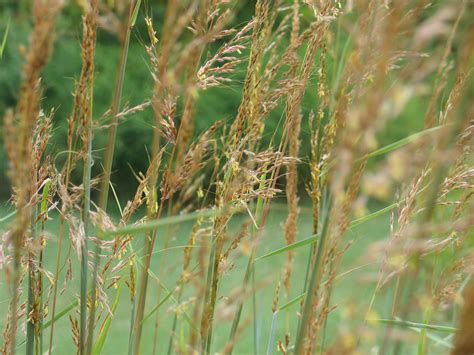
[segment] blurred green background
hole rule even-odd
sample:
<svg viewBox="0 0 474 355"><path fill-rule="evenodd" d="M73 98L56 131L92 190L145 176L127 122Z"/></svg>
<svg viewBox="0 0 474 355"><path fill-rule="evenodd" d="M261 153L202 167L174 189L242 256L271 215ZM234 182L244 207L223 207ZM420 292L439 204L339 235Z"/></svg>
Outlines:
<svg viewBox="0 0 474 355"><path fill-rule="evenodd" d="M81 10L76 1L70 1L61 14L56 27L56 40L53 53L43 75L43 110L48 113L53 107L57 110L54 119L54 131L48 148L57 158L56 163L60 168L65 155L57 154L66 150L67 120L73 102L72 93L81 68L80 46L81 36ZM3 0L0 6L0 39L10 25L3 56L0 60L0 130L3 130L3 117L6 109L15 106L19 90L22 63L21 48L28 45L28 37L32 24L29 1ZM136 182L132 171L145 171L148 165L147 148L151 141L153 116L151 108L131 116L119 126L112 179L121 199L129 199L136 187ZM159 32L163 20L166 1L150 1L143 4L137 25L132 34L121 107L137 105L150 97L153 83L148 67L149 60L144 47L148 40L144 20L145 11L152 16ZM235 116L241 98L241 84L245 74L245 60L232 76L234 83L200 92L195 117L196 135L221 118L230 123ZM120 40L113 34L100 28L98 32L94 102L94 117L99 118L110 107L120 51ZM402 138L421 129L428 96L424 98L414 95L402 111L382 129L378 138L378 145L382 146ZM313 76L302 106L303 121L301 137L301 158L306 162L309 144L308 116L310 111L318 108L316 76ZM326 59L329 73L334 73L333 57L342 53L348 35L334 23L333 38L329 38L332 46ZM10 189L6 173L7 169L2 132L0 136L0 201L10 197ZM240 1L231 25L238 27L253 16L254 1ZM94 133L95 174L100 173L100 161L106 141L106 131L98 129ZM262 141L262 146L268 146L273 133L279 122L282 111L281 106L267 118L265 135ZM307 174L307 164L300 164L300 187L304 190L304 181ZM211 53L223 42L207 47ZM117 16L125 16L125 7ZM180 107L176 115L179 122Z"/></svg>

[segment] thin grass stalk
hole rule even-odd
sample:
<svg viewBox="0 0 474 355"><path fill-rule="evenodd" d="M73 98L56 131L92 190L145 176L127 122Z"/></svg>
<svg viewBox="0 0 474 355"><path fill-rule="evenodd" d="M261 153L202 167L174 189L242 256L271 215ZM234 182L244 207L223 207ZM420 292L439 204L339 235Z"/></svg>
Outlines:
<svg viewBox="0 0 474 355"><path fill-rule="evenodd" d="M270 334L267 347L267 355L272 355L273 353L273 351L275 339L277 327L277 323L278 315L279 311L277 310L273 313L272 317L272 321L271 324Z"/></svg>
<svg viewBox="0 0 474 355"><path fill-rule="evenodd" d="M138 354L140 350L140 346L142 331L148 281L148 271L153 250L154 243L156 236L157 230L155 227L151 232L147 232L144 249L146 259L144 265L142 265L142 272L140 276L140 283L138 297L136 301L135 316L132 328L132 343L131 347L134 354ZM166 77L166 69L173 44L170 41L177 12L178 6L178 2L174 0L167 3L160 54L158 62L158 74L162 75L161 81L165 81ZM152 104L155 114L156 125L153 131L151 159L159 158L161 164L162 149L160 153L160 125L162 117L162 105L161 101L164 89L164 83L159 81L155 83L153 95ZM163 206L163 203L157 208L158 201L157 190L159 164L151 173L148 182L149 197L147 199L147 216L150 220L160 218ZM154 33L150 33L152 43L151 50L155 51L156 40ZM149 28L149 32L153 32L153 28Z"/></svg>
<svg viewBox="0 0 474 355"><path fill-rule="evenodd" d="M142 266L142 273L140 281L139 295L138 300L135 319L133 327L133 354L140 354L140 346L143 324L143 319L146 299L146 295L148 284L148 271L150 267L151 262L151 258L155 240L156 240L156 229L151 233L145 233L147 234L145 242L145 261ZM157 213L157 219L162 214L163 203L160 203L159 209Z"/></svg>
<svg viewBox="0 0 474 355"><path fill-rule="evenodd" d="M255 281L254 277L255 271L254 263L255 259L257 238L260 232L263 227L262 222L262 215L264 204L263 198L259 198L257 201L255 216L255 220L258 227L254 226L253 227L254 244L249 258L244 276L243 283L244 290L248 285L251 277L252 277L252 289L255 291ZM229 352L232 353L234 342L233 340L236 336L242 312L243 308L243 301L240 301L232 324L229 340L230 344ZM253 296L253 314L254 336L254 349L255 353L258 353L257 344L256 327L257 329L256 320L255 293L256 292L252 292ZM266 173L261 178L259 189L264 190L266 183Z"/></svg>
<svg viewBox="0 0 474 355"><path fill-rule="evenodd" d="M185 152L193 135L194 128L193 115L197 96L195 92L197 77L197 73L202 55L205 49L204 45L198 46L190 53L188 66L186 72L186 93L183 112L177 138L177 152L176 156L178 165L181 163L185 156ZM195 36L202 36L205 34L207 25L207 18L211 4L209 0L199 0L199 2L196 22L198 32Z"/></svg>
<svg viewBox="0 0 474 355"><path fill-rule="evenodd" d="M80 354L86 354L87 330L87 292L88 286L87 282L88 266L88 245L87 240L89 233L89 219L91 200L91 177L92 155L92 116L90 115L87 135L88 137L86 157L84 161L84 175L83 179L84 189L84 198L82 212L82 221L84 228L84 239L81 248L81 262L80 309ZM92 302L95 302L95 295L92 295Z"/></svg>
<svg viewBox="0 0 474 355"><path fill-rule="evenodd" d="M172 348L177 325L178 323L178 313L174 311L173 319L168 346L167 354L170 355L172 351ZM184 277L184 273L188 272L189 267L189 263L191 259L191 253L187 258L186 254L183 262L183 266L182 277ZM179 289L179 293L177 299L178 305L181 301L185 284L185 280L183 280ZM204 208L204 202L207 200L204 198L200 208ZM200 221L198 221L195 225L197 229ZM153 353L155 353L156 349L154 343L154 349ZM194 234L194 231L190 232Z"/></svg>
<svg viewBox="0 0 474 355"><path fill-rule="evenodd" d="M193 49L189 55L185 76L185 81L184 85L185 89L184 107L180 125L176 137L176 144L173 149L170 159L170 165L174 159L176 166L182 165L185 157L186 150L189 146L189 142L192 137L194 129L193 117L195 105L197 98L196 92L197 72L199 68L200 61L205 48L205 43ZM205 36L208 24L208 17L211 4L208 0L200 0L196 5L198 8L196 18L196 24L197 30L196 37ZM174 340L174 336L177 324L177 314L175 313L172 324L172 329L170 333L170 338L168 344L168 354L170 354ZM157 311L155 319L155 333L153 339L153 354L156 354L156 349L159 315ZM173 202L171 199L167 210L171 211ZM178 297L179 302L183 293L181 288ZM166 237L165 248L170 238ZM158 292L158 299L159 299L161 287ZM172 9L167 9L167 11L176 11ZM163 257L161 264L165 263ZM168 7L173 6L171 3Z"/></svg>
<svg viewBox="0 0 474 355"><path fill-rule="evenodd" d="M83 165L83 174L82 183L84 189L81 208L81 221L83 234L79 240L80 266L80 311L78 350L81 355L85 354L87 350L87 334L88 276L88 241L90 229L91 183L92 178L91 174L92 160L92 131L93 99L94 65L95 41L96 30L95 21L97 2L96 0L91 0L91 2L84 5L86 14L83 19L82 64L80 78L76 87L74 98L75 98L73 111L70 121L70 128L69 145L71 146L74 134L74 129L76 122L78 126L77 136L82 142L81 150L78 153L82 155ZM72 169L71 160L68 159L66 170L68 180ZM59 263L60 255L58 250L57 265L57 272L59 272ZM50 337L50 353L52 346L52 331ZM92 294L93 302L96 302Z"/></svg>
<svg viewBox="0 0 474 355"><path fill-rule="evenodd" d="M297 232L297 221L299 212L298 203L298 196L297 187L298 181L297 162L292 160L287 167L286 182L286 195L288 207L288 215L284 227L285 239L287 244L291 244L295 241ZM298 157L299 153L299 138L301 126L301 118L299 105L293 108L291 100L293 95L290 95L287 100L288 102L285 111L287 123L289 127L289 155L292 157ZM289 251L287 256L287 260L284 271L284 278L283 283L285 288L287 301L290 293L290 282L292 270L293 252ZM293 20L291 36L291 42L294 46L299 34L299 5L298 0L295 0L293 6ZM294 79L297 75L298 63L295 57L294 64L291 65L288 76Z"/></svg>
<svg viewBox="0 0 474 355"><path fill-rule="evenodd" d="M26 355L33 355L35 347L35 326L34 319L32 313L36 299L34 292L35 275L34 268L34 253L30 252L28 255L28 285L27 283L28 290L27 313L26 341ZM35 225L36 213L33 213L31 217L31 237L33 241L35 237Z"/></svg>
<svg viewBox="0 0 474 355"><path fill-rule="evenodd" d="M129 8L128 19L126 23L125 36L122 47L122 50L119 63L114 92L110 113L111 117L111 121L108 133L108 140L104 160L104 178L101 184L99 202L99 206L103 211L107 211L108 196L111 180L111 173L115 148L116 134L117 136L118 117L117 115L120 109L121 100L127 60L129 48L131 32L134 26L138 13L141 1L139 0L131 0ZM94 327L96 304L96 292L98 271L100 262L101 246L101 233L99 233L99 239L95 245L92 275L92 298L89 322L89 330L87 340L87 352L89 355L92 351ZM97 2L93 0L93 13L94 19L93 26L96 26L95 21Z"/></svg>
<svg viewBox="0 0 474 355"><path fill-rule="evenodd" d="M153 227L151 231L146 233L145 240L144 251L145 261L142 265L142 272L140 280L140 285L135 318L133 325L133 334L132 338L133 354L140 354L140 345L143 325L143 321L148 283L148 275L155 241L157 234L157 227ZM164 206L164 199L162 199L157 208L157 184L159 163L156 167L153 171L152 170L148 186L151 195L148 199L147 204L147 217L150 219L155 219L155 222L158 221L162 213ZM161 162L162 153L165 150L159 151L159 139L157 135L157 128L154 132L153 149L153 158Z"/></svg>
<svg viewBox="0 0 474 355"><path fill-rule="evenodd" d="M159 311L157 310L155 317L154 327L153 344L153 349L152 353L156 355L159 323ZM165 236L164 249L167 249L169 247L169 243L171 238L169 225L166 229ZM159 272L159 276L161 279L161 272L163 269L163 267L166 263L166 254L160 259ZM172 205L172 200L168 205L168 209L167 216L171 215ZM159 300L161 297L161 291L162 287L158 286L157 299ZM168 349L170 350L172 342L173 335L171 332L170 336L169 347ZM178 300L180 301L182 290L180 290Z"/></svg>
<svg viewBox="0 0 474 355"><path fill-rule="evenodd" d="M50 183L48 179L43 186L43 198L41 202L41 211L36 205L32 215L31 226L31 238L34 243L36 236L36 221L41 217L41 233L38 237L40 252L38 258L38 268L35 267L35 253L31 251L28 255L28 287L27 318L26 354L42 354L43 313L42 292L42 276L43 254L43 242L45 214L47 213L47 199Z"/></svg>
<svg viewBox="0 0 474 355"><path fill-rule="evenodd" d="M209 354L211 350L212 334L212 324L217 296L219 276L219 272L220 254L222 249L223 235L226 223L231 216L228 212L215 219L213 229L213 234L216 233L212 245L209 260L206 287L204 299L204 304L201 323L201 344L203 353ZM228 169L224 178L224 187L231 181L232 169Z"/></svg>
<svg viewBox="0 0 474 355"><path fill-rule="evenodd" d="M308 330L309 324L314 303L314 296L316 288L319 283L321 276L322 266L328 232L332 205L332 198L330 198L328 207L321 233L320 239L318 240L315 261L311 272L311 276L306 294L304 300L302 315L302 319L297 332L295 344L295 354L302 354L305 346L304 344Z"/></svg>
<svg viewBox="0 0 474 355"><path fill-rule="evenodd" d="M16 310L18 307L19 297L18 290L20 283L20 259L19 255L15 255L13 267L13 284L14 289L12 293L13 295L11 307L11 330L9 335L10 347L10 353L15 355L16 349L16 337L17 319Z"/></svg>
<svg viewBox="0 0 474 355"><path fill-rule="evenodd" d="M40 242L41 248L39 258L39 267L41 271L44 267L43 254L43 247L46 246L44 237L45 233L45 223L47 219L47 210L48 196L50 184L50 181L47 181L43 188L43 198L40 211L41 215L41 231ZM43 354L43 338L44 340L43 331L44 316L43 293L43 280L42 273L39 273L38 280L39 287L40 291L39 300L38 302L40 311L39 316L38 324L36 328L37 354Z"/></svg>
<svg viewBox="0 0 474 355"><path fill-rule="evenodd" d="M65 220L63 214L60 214L59 230L58 235L58 250L56 256L55 267L55 271L53 281L53 297L51 309L51 327L49 339L48 355L51 355L52 351L53 342L54 334L54 325L56 317L56 307L57 301L58 287L60 272L60 265L62 246L64 231L64 226ZM68 178L65 180L68 182Z"/></svg>
<svg viewBox="0 0 474 355"><path fill-rule="evenodd" d="M115 148L115 144L117 132L118 120L117 114L119 113L121 101L124 80L129 48L131 34L140 4L141 0L130 0L128 19L126 25L124 43L123 41L121 56L119 62L112 103L110 112L111 120L108 132L108 139L104 159L104 177L102 181L100 189L99 206L104 212L107 208L109 188L111 178L111 173Z"/></svg>
<svg viewBox="0 0 474 355"><path fill-rule="evenodd" d="M213 225L213 238L209 256L209 260L207 266L206 285L203 300L201 319L201 327L200 331L201 341L201 352L204 353L210 352L210 341L212 338L209 327L212 321L217 290L217 286L218 278L217 273L220 260L217 256L220 253L222 241L222 235L226 222L229 217L229 213L225 213L221 216L215 218ZM216 193L219 195L224 195L224 192L232 178L232 169L227 169L223 178L223 188ZM224 202L224 198L220 197L217 201L217 207L222 209Z"/></svg>
<svg viewBox="0 0 474 355"><path fill-rule="evenodd" d="M62 247L65 225L65 214L66 206L63 200L62 209L60 214L58 238L58 248L56 256L54 277L53 282L53 297L51 309L51 327L49 341L48 355L52 355L52 350L54 334L54 326L56 315L56 309L58 289L59 278L61 270L60 265L62 251ZM68 146L68 153L66 163L64 185L67 189L69 185L72 171L73 145L73 133L75 121L74 120L75 115L74 112L70 120Z"/></svg>
<svg viewBox="0 0 474 355"><path fill-rule="evenodd" d="M304 91L310 75L317 49L325 29L325 26L317 26L313 35L313 37L308 45L303 62L302 62L298 78L300 82L300 87L293 92L289 93L286 109L287 118L284 137L280 143L279 151L284 152L290 140L289 131L293 135L291 138L293 139L297 138L299 132L298 128L300 124L299 114L299 110ZM240 304L231 329L231 338L238 328L238 325L243 304ZM280 167L272 171L271 179L273 187L276 183L276 177L279 173ZM269 203L266 201L260 228L262 228L269 208ZM254 266L255 250L253 250L250 259L253 261L246 267L252 269ZM296 219L295 212L297 212L297 205L295 210L293 205L289 218ZM291 226L288 230L288 238L293 238L295 231ZM292 145L292 153L298 154L298 143ZM292 192L291 197L293 202L298 201ZM253 274L250 271L249 277ZM296 33L292 34L296 37ZM293 179L292 183L296 183ZM245 275L247 276L248 269ZM296 32L295 28L292 30ZM255 330L256 333L256 325Z"/></svg>
<svg viewBox="0 0 474 355"><path fill-rule="evenodd" d="M271 31L271 22L269 19L269 10L271 5L275 5L268 1L263 0L257 2L255 6L255 19L256 23L253 28L252 41L242 99L236 119L231 128L231 139L226 148L231 152L238 150L246 122L251 126L260 117L256 116L258 112L257 103L260 89L257 84L261 75L259 71L263 57L263 48L268 37ZM226 221L226 219L218 219L215 224L216 236L210 254L206 293L204 299L204 308L202 320L202 328L201 333L202 339L203 352L210 353L212 337L212 325L217 294L217 290L219 278L219 260L222 247L222 231L220 230L226 227L219 224ZM229 186L233 179L233 174L232 169L228 169L224 176L222 189L218 194L218 202L227 197ZM231 340L229 344L229 352L231 352L234 345L233 339L237 333L240 316L242 310L243 304L239 304L233 323L231 330ZM250 279L253 262L248 262L244 278L246 285ZM234 160L240 160L241 151ZM249 260L253 260L255 256L251 256ZM253 247L252 255L256 249Z"/></svg>
<svg viewBox="0 0 474 355"><path fill-rule="evenodd" d="M89 316L89 322L87 325L87 293L88 287L87 283L88 263L88 247L87 242L89 235L89 218L91 202L91 184L93 125L93 103L94 63L96 32L97 0L90 0L89 6L84 16L83 31L83 68L81 74L81 78L84 83L84 91L81 98L81 123L86 133L81 137L85 146L84 173L83 179L84 193L84 198L82 212L82 222L84 226L84 239L81 251L81 291L80 314L80 354L90 354L92 349L93 333L94 329L96 294L95 283L97 276L97 261L99 256L95 253L93 275L92 279L91 308Z"/></svg>
<svg viewBox="0 0 474 355"><path fill-rule="evenodd" d="M34 216L37 216L32 221L32 238L34 238L36 230L35 224L39 218L41 221L41 230L38 239L40 249L38 259L38 268L34 270L34 264L30 260L29 271L29 289L28 302L32 301L34 303L28 304L29 311L27 313L29 317L27 332L27 351L30 351L30 344L28 344L31 336L28 332L29 323L34 323L30 330L34 332L33 337L35 354L39 355L43 354L43 320L44 316L43 301L43 280L42 276L43 262L43 249L44 245L45 222L47 218L47 202L51 181L48 179L42 184L43 188L41 204L40 210L36 205ZM31 313L31 309L36 310L36 316L34 319ZM34 294L35 285L35 283L38 294ZM30 299L30 293L32 294Z"/></svg>

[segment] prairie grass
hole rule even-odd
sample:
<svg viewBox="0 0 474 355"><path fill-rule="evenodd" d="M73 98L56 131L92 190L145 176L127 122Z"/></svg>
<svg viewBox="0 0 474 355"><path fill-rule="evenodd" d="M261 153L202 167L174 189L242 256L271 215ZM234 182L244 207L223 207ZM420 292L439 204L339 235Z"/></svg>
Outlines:
<svg viewBox="0 0 474 355"><path fill-rule="evenodd" d="M75 4L60 0L31 0L33 22L29 42L22 45L22 78L16 106L3 114L4 147L7 155L11 193L8 211L0 215L0 257L1 281L2 353L155 354L267 353L302 354L419 353L474 354L473 311L473 217L474 9L470 1L342 1L258 0L254 2L205 0L167 1L162 23L156 23L151 2L83 0ZM72 110L67 115L67 136L53 129L60 107L45 113L42 73L52 55L58 31L55 22L73 5L82 11L81 64L71 96ZM133 169L137 188L132 199L124 200L121 186L114 183L114 156L122 123L144 111L149 116L150 142L134 142L147 147L149 166L141 172ZM115 82L110 82L111 104L106 113L95 109L97 36L106 31L117 37L121 47ZM145 47L144 64L154 85L146 100L131 107L122 100L127 79L127 57L133 40ZM203 131L198 106L205 90L238 90L241 100L232 117L213 116ZM423 103L424 113L414 117L425 128L382 146L378 139L413 100ZM252 18L236 24L241 6L254 6ZM0 62L15 24L8 22L0 49ZM68 151L57 150L50 138L64 141ZM105 131L108 138L104 147L96 137Z"/></svg>

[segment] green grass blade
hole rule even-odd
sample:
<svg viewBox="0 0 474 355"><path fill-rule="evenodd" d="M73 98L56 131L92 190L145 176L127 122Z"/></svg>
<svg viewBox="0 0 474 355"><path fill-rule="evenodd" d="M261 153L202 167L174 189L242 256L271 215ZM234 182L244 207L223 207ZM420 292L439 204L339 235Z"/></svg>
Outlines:
<svg viewBox="0 0 474 355"><path fill-rule="evenodd" d="M436 127L429 128L413 134L406 137L400 140L387 145L372 152L368 154L367 158L373 158L382 155L386 154L403 146L415 141L420 138L426 135L430 134L439 130L442 126L434 126ZM364 158L359 158L358 161L362 160Z"/></svg>
<svg viewBox="0 0 474 355"><path fill-rule="evenodd" d="M285 246L261 256L255 259L255 261L260 260L292 250L299 248L312 243L316 242L320 235L313 235L307 238ZM354 228L359 226L365 223L394 209L399 203L394 203L392 204L372 213L360 218L354 220L350 223L349 228ZM426 185L418 191L418 194L422 192L426 189Z"/></svg>
<svg viewBox="0 0 474 355"><path fill-rule="evenodd" d="M274 312L272 318L271 329L268 343L267 350L267 355L272 355L273 353L273 349L275 341L275 337L277 326L277 318L279 312L278 310Z"/></svg>
<svg viewBox="0 0 474 355"><path fill-rule="evenodd" d="M441 345L445 347L450 349L454 348L453 344L447 339L452 336L450 334L447 338L443 338L437 335L433 334L429 332L426 332L426 337L431 340L436 344L434 345ZM420 329L411 327L412 330L418 333L420 333L423 331Z"/></svg>
<svg viewBox="0 0 474 355"><path fill-rule="evenodd" d="M285 304L280 307L279 307L278 311L280 311L280 312L288 308L297 303L303 299L306 293L302 293L302 294L296 297L289 301Z"/></svg>
<svg viewBox="0 0 474 355"><path fill-rule="evenodd" d="M375 218L393 210L397 205L397 203L394 203L379 210L360 218L353 220L350 224L349 228L354 228L363 224Z"/></svg>
<svg viewBox="0 0 474 355"><path fill-rule="evenodd" d="M15 216L16 214L16 210L7 215L1 218L0 219L0 223L1 223L8 220L9 219Z"/></svg>
<svg viewBox="0 0 474 355"><path fill-rule="evenodd" d="M78 300L75 300L55 315L54 319L51 319L44 323L43 325L43 329L46 329L51 326L52 321L54 320L54 322L55 322L60 319L67 314L76 307L78 306L79 302Z"/></svg>
<svg viewBox="0 0 474 355"><path fill-rule="evenodd" d="M43 323L42 325L42 329L44 330L50 327L53 321L55 322L60 319L66 315L73 309L78 306L79 302L80 301L76 300L71 303L62 310L55 315L54 319L50 319L49 321ZM24 345L26 342L26 340L24 340L18 344L17 349Z"/></svg>
<svg viewBox="0 0 474 355"><path fill-rule="evenodd" d="M457 328L446 326L427 324L407 321L396 319L375 319L374 321L381 323L404 328L410 328L423 329L440 332L446 333L453 334L457 331Z"/></svg>
<svg viewBox="0 0 474 355"><path fill-rule="evenodd" d="M149 269L148 271L148 275L153 279L164 289L167 294L164 298L164 299L159 302L158 306L156 306L143 318L142 319L141 324L143 324L145 320L149 318L155 312L159 309L159 307L169 299L170 299L177 305L178 305L178 301L173 297L173 293L177 290L174 288L170 290L166 286L160 279L153 271ZM182 315L183 315L185 320L189 325L191 328L195 328L190 317L187 313L188 312L183 312ZM141 260L137 260L139 265L143 267L143 264L139 261Z"/></svg>
<svg viewBox="0 0 474 355"><path fill-rule="evenodd" d="M6 46L6 42L8 37L10 25L11 20L9 17L6 27L5 32L3 37L2 42L0 46L0 60L3 56L4 50Z"/></svg>
<svg viewBox="0 0 474 355"><path fill-rule="evenodd" d="M305 340L311 312L316 288L320 280L320 270L322 266L324 253L325 253L325 246L326 242L332 204L332 199L330 198L319 241L317 247L315 260L304 299L303 310L301 320L298 327L295 345L295 353L298 354L302 353L303 348L303 344Z"/></svg>
<svg viewBox="0 0 474 355"><path fill-rule="evenodd" d="M404 138L373 151L366 156L359 157L355 162L359 162L366 158L369 159L374 158L378 156L384 155L395 150L415 141L424 136L434 132L442 128L444 126L434 126L436 127L429 128L413 134ZM329 164L326 168L321 171L320 176L326 175L333 164Z"/></svg>
<svg viewBox="0 0 474 355"><path fill-rule="evenodd" d="M149 319L165 302L169 299L170 299L173 294L174 290L170 290L172 291L168 291L167 295L156 305L151 309L147 315L143 317L142 322L143 323L145 323L147 319Z"/></svg>
<svg viewBox="0 0 474 355"><path fill-rule="evenodd" d="M137 18L141 3L141 0L138 0L135 5L133 11L130 23L130 26L133 27L135 25Z"/></svg>
<svg viewBox="0 0 474 355"><path fill-rule="evenodd" d="M40 208L40 215L44 217L46 217L47 212L48 196L51 184L51 180L49 178L44 181L43 186L42 198Z"/></svg>
<svg viewBox="0 0 474 355"><path fill-rule="evenodd" d="M126 234L132 234L139 233L154 229L158 227L190 221L200 218L204 218L213 217L221 213L223 209L209 209L181 215L174 216L162 218L148 222L139 224L125 226L114 230L104 231L103 234L104 237L108 237Z"/></svg>
<svg viewBox="0 0 474 355"><path fill-rule="evenodd" d="M307 238L288 245L261 256L255 259L255 262L266 258L284 253L304 246L316 242L320 234L316 234Z"/></svg>
<svg viewBox="0 0 474 355"><path fill-rule="evenodd" d="M108 315L103 324L100 330L99 334L95 343L93 347L92 354L95 355L100 355L104 344L107 337L111 322L116 311L120 296L122 288L122 284L120 284L115 297L114 302L111 308L112 314L108 314Z"/></svg>

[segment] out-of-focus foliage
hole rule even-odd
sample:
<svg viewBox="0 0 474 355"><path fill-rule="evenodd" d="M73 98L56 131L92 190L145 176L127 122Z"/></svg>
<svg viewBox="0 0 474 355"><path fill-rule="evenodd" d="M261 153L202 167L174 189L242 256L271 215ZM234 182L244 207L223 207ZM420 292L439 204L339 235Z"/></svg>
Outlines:
<svg viewBox="0 0 474 355"><path fill-rule="evenodd" d="M81 0L71 1L63 10L58 22L54 52L44 72L43 79L44 92L43 105L48 110L55 108L54 123L55 130L61 132L53 135L51 142L56 151L66 150L66 123L73 102L71 94L81 66L80 50L81 20ZM4 0L0 6L0 38L11 23L0 65L0 117L4 117L5 109L15 106L20 80L22 49L28 42L28 34L31 28L31 20L29 16L29 1ZM121 186L121 197L128 198L137 185L132 171L144 171L149 164L148 148L151 143L151 131L152 111L148 109L123 121L119 127L114 162L113 181ZM146 32L143 16L138 16L138 22L132 34L121 107L137 105L149 97L153 86L145 50ZM98 31L94 107L94 116L97 120L110 106L120 52L120 39L110 29ZM243 80L245 68L245 62L236 73L236 81L225 90L212 88L200 93L197 104L196 127L196 136L218 119L229 121L233 119L241 98L241 91L232 85ZM379 136L377 144L383 146L422 129L422 120L428 100L421 101L419 93L412 100L410 92L400 92L399 99L392 108L388 108L389 122ZM317 107L317 86L311 82L302 106L301 157L309 156L309 139L308 118L310 111ZM328 68L336 75L339 66L332 58L347 54L346 49L351 46L347 41L347 29L339 28L333 32L339 35L330 39L336 44L326 59ZM144 2L140 13L152 16L159 29L164 17L165 1ZM254 9L253 1L242 1L233 18L233 22L237 27L252 17ZM5 152L0 150L0 198L8 197L10 189L5 175L6 167ZM127 14L126 1L110 0L105 2L116 22ZM270 133L263 135L263 146L269 145L276 126L280 124L280 112L276 110L266 124L266 130ZM101 157L107 134L103 130L95 132L94 156ZM305 165L300 165L300 172L306 176ZM115 22L110 19L106 26L113 28ZM3 133L0 133L0 147L3 146ZM443 32L434 37L433 48L436 43L436 37L442 37ZM58 161L65 158L64 154L57 157ZM422 86L413 89L423 91ZM432 5L434 12L438 6ZM181 115L178 108L177 119Z"/></svg>

